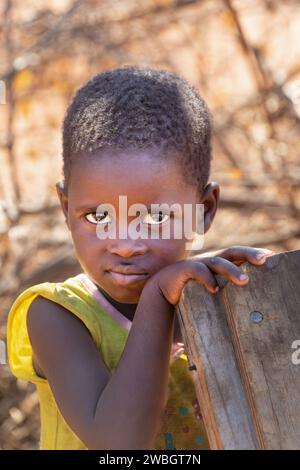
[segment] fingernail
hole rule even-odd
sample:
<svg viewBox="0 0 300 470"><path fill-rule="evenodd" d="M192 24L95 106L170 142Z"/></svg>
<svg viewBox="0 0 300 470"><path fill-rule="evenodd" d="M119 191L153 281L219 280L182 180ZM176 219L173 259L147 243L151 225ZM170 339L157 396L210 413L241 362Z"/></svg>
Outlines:
<svg viewBox="0 0 300 470"><path fill-rule="evenodd" d="M256 259L261 260L262 259L266 256L265 253L259 252L261 253L256 254Z"/></svg>
<svg viewBox="0 0 300 470"><path fill-rule="evenodd" d="M247 280L250 278L245 274L241 274L239 277L239 279L242 281Z"/></svg>

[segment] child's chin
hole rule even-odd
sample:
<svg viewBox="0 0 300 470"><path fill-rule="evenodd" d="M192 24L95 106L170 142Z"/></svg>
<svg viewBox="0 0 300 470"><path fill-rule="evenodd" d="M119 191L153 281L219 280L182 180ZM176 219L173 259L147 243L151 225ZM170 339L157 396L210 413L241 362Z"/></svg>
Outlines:
<svg viewBox="0 0 300 470"><path fill-rule="evenodd" d="M132 291L127 293L127 295L124 295L123 298L124 299L123 302L126 303L138 303L141 295L142 294L143 286L142 286L137 290L132 290Z"/></svg>
<svg viewBox="0 0 300 470"><path fill-rule="evenodd" d="M138 289L140 290L138 292L131 290L130 292L128 288L127 291L128 292L122 292L121 294L121 288L116 297L114 294L114 298L117 302L131 304L138 304L142 289Z"/></svg>

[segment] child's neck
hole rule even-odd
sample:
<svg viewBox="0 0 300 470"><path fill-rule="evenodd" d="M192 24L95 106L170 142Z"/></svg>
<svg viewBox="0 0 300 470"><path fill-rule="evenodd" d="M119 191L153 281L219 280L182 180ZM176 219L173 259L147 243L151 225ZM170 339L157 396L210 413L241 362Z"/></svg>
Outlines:
<svg viewBox="0 0 300 470"><path fill-rule="evenodd" d="M121 313L128 319L131 321L133 321L136 309L138 304L133 304L121 303L111 298L107 292L98 286L97 286L100 291L107 300ZM180 328L180 326L177 315L175 315L174 322L174 333L173 342L182 342L182 336Z"/></svg>
<svg viewBox="0 0 300 470"><path fill-rule="evenodd" d="M98 286L97 286L100 291L103 295L109 302L111 304L121 313L128 319L133 322L134 315L138 304L121 303L111 298L107 292Z"/></svg>

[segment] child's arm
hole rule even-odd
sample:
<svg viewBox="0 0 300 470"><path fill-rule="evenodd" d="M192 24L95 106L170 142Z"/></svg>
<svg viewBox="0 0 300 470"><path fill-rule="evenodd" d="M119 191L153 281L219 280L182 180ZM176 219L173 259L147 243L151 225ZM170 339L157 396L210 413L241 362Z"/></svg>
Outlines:
<svg viewBox="0 0 300 470"><path fill-rule="evenodd" d="M116 371L112 375L107 369L88 331L81 321L61 306L43 298L37 298L31 305L28 312L28 329L34 353L41 368L48 381L60 410L65 420L89 449L153 449L153 444L165 404L170 354L173 335L174 306L179 300L183 287L191 278L206 286L213 293L217 282L207 265L196 258L177 262L164 268L153 276L146 284L142 292L127 341ZM245 285L244 281L239 280L240 269L231 262L219 259L213 270L238 285Z"/></svg>
<svg viewBox="0 0 300 470"><path fill-rule="evenodd" d="M115 373L110 374L99 353L88 331L82 322L62 306L41 297L33 301L28 311L27 322L29 334L34 354L43 373L47 379L64 419L89 449L144 449L151 448L159 422L160 415L164 407L173 330L173 308L155 288L152 283L143 289L125 348Z"/></svg>

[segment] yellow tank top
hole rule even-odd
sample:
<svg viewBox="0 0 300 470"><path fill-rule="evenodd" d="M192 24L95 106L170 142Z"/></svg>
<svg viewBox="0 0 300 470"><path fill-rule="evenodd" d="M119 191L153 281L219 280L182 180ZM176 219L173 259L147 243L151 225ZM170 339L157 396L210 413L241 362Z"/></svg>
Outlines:
<svg viewBox="0 0 300 470"><path fill-rule="evenodd" d="M97 286L84 273L69 278L62 282L46 282L32 286L24 291L17 297L9 311L7 329L7 348L9 365L12 372L16 377L32 382L36 385L40 403L41 432L40 439L40 450L74 450L87 449L84 444L71 429L65 421L59 410L47 380L37 375L33 367L32 358L32 349L27 331L26 320L27 311L32 301L39 295L57 303L66 308L80 319L89 330L95 343L111 373L115 371L125 345L131 325L130 321L111 305L101 293ZM170 449L191 450L209 448L207 437L187 360L182 343L173 344L170 362L166 404L161 421L161 426L155 440L154 450Z"/></svg>

